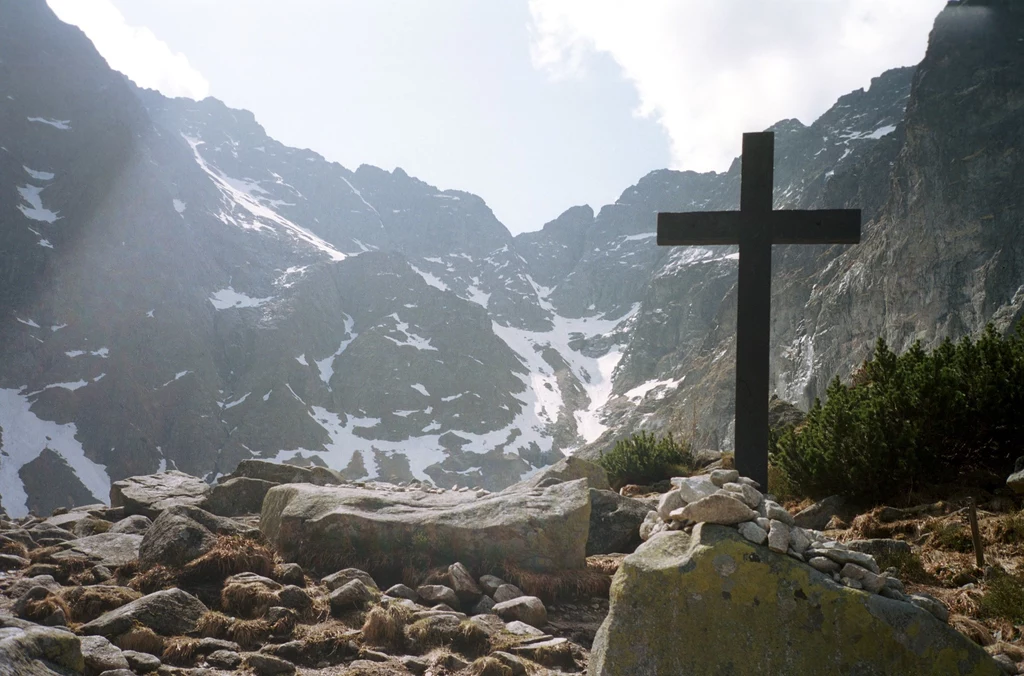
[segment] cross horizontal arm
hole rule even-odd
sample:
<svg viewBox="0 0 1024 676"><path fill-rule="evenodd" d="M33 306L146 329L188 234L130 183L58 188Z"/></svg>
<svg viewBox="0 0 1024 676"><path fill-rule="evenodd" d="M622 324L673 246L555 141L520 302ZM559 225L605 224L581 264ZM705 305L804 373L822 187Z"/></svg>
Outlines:
<svg viewBox="0 0 1024 676"><path fill-rule="evenodd" d="M752 235L767 228L773 244L851 244L860 242L861 210L780 210L750 214L739 211L696 212L686 213L659 213L657 227L657 245L734 245L740 243L741 235Z"/></svg>

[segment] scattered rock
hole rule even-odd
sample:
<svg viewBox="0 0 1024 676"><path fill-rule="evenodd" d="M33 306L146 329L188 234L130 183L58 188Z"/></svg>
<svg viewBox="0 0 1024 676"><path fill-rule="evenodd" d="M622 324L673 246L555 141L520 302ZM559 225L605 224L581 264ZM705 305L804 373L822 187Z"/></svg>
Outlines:
<svg viewBox="0 0 1024 676"><path fill-rule="evenodd" d="M752 521L748 521L739 524L738 531L743 537L752 542L759 545L764 544L768 539L768 532Z"/></svg>
<svg viewBox="0 0 1024 676"><path fill-rule="evenodd" d="M493 575L482 575L478 581L480 586L484 593L492 597L498 588L505 584L505 581Z"/></svg>
<svg viewBox="0 0 1024 676"><path fill-rule="evenodd" d="M133 515L125 518L114 523L107 532L112 533L120 533L140 535L144 535L152 524L152 520L146 516L140 515Z"/></svg>
<svg viewBox="0 0 1024 676"><path fill-rule="evenodd" d="M753 487L744 483L738 481L724 484L723 490L736 494L742 502L752 509L757 509L759 505L763 502L764 498L760 491ZM740 477L741 479L746 477Z"/></svg>
<svg viewBox="0 0 1024 676"><path fill-rule="evenodd" d="M909 595L910 603L928 612L942 622L948 622L949 616L949 611L943 603L931 595L923 593Z"/></svg>
<svg viewBox="0 0 1024 676"><path fill-rule="evenodd" d="M141 570L147 570L157 565L173 568L179 568L208 552L216 545L217 538L209 529L187 516L166 511L159 515L143 537L137 554Z"/></svg>
<svg viewBox="0 0 1024 676"><path fill-rule="evenodd" d="M80 640L76 635L65 629L34 626L23 628L12 627L0 630L0 665L6 671L0 672L7 676L47 676L70 672L81 673L85 668L85 662L81 651ZM41 665L51 665L62 671L53 671Z"/></svg>
<svg viewBox="0 0 1024 676"><path fill-rule="evenodd" d="M278 657L257 653L247 655L244 661L245 665L257 676L287 676L296 673L296 667L291 663Z"/></svg>
<svg viewBox="0 0 1024 676"><path fill-rule="evenodd" d="M493 606L492 612L507 621L520 621L538 628L544 626L547 622L547 611L543 603L539 598L531 596L522 596L510 600L497 603Z"/></svg>
<svg viewBox="0 0 1024 676"><path fill-rule="evenodd" d="M332 612L340 613L353 608L363 608L377 598L376 590L369 587L360 579L352 579L330 593L329 598Z"/></svg>
<svg viewBox="0 0 1024 676"><path fill-rule="evenodd" d="M910 555L914 552L909 542L900 540L879 538L877 539L853 540L845 543L847 547L851 550L867 554L877 558L881 557L897 555Z"/></svg>
<svg viewBox="0 0 1024 676"><path fill-rule="evenodd" d="M476 583L472 576L463 564L457 562L450 565L448 569L448 574L452 588L455 592L460 602L471 604L479 600L483 593Z"/></svg>
<svg viewBox="0 0 1024 676"><path fill-rule="evenodd" d="M77 539L69 543L69 548L53 556L56 561L64 558L85 557L102 565L112 567L118 567L126 565L139 558L143 536L133 534L108 532Z"/></svg>
<svg viewBox="0 0 1024 676"><path fill-rule="evenodd" d="M419 602L419 596L416 591L403 584L396 584L389 588L383 594L396 598L406 599L415 603Z"/></svg>
<svg viewBox="0 0 1024 676"><path fill-rule="evenodd" d="M454 609L460 607L460 601L454 590L447 586L443 585L424 585L417 588L416 592L425 604L437 604L442 603L447 605Z"/></svg>
<svg viewBox="0 0 1024 676"><path fill-rule="evenodd" d="M140 674L150 673L157 670L161 666L161 661L158 657L142 652L131 650L123 650L121 654L128 662L129 668Z"/></svg>
<svg viewBox="0 0 1024 676"><path fill-rule="evenodd" d="M493 613L493 609L496 604L492 598L488 596L482 596L476 604L472 608L470 612L471 615L480 615Z"/></svg>
<svg viewBox="0 0 1024 676"><path fill-rule="evenodd" d="M9 554L0 554L0 570L6 571L23 569L30 565L30 560L20 556Z"/></svg>
<svg viewBox="0 0 1024 676"><path fill-rule="evenodd" d="M114 482L111 486L110 497L112 507L124 507L126 516L140 514L154 519L165 509L174 505L187 505L200 506L211 490L209 485L201 479L176 470L156 474L133 477Z"/></svg>
<svg viewBox="0 0 1024 676"><path fill-rule="evenodd" d="M212 667L220 669L233 670L241 663L242 659L238 652L227 650L217 650L206 656L206 662Z"/></svg>
<svg viewBox="0 0 1024 676"><path fill-rule="evenodd" d="M504 584L494 591L493 597L496 602L499 603L507 601L524 596L526 595L523 591L514 585L510 584Z"/></svg>
<svg viewBox="0 0 1024 676"><path fill-rule="evenodd" d="M828 497L800 511L794 518L794 524L807 529L822 530L827 526L832 517L836 516L845 505L845 499L837 495Z"/></svg>
<svg viewBox="0 0 1024 676"><path fill-rule="evenodd" d="M670 516L674 520L681 520L729 525L736 524L754 519L759 515L738 499L727 495L717 493L687 504L683 509L673 511Z"/></svg>
<svg viewBox="0 0 1024 676"><path fill-rule="evenodd" d="M688 503L683 499L679 489L673 489L662 495L659 500L656 512L659 517L664 521L668 521L670 513L675 510L683 507Z"/></svg>
<svg viewBox="0 0 1024 676"><path fill-rule="evenodd" d="M357 579L370 589L378 590L378 585L368 573L359 569L353 568L347 568L336 572L323 578L322 582L332 591L337 589L351 581Z"/></svg>
<svg viewBox="0 0 1024 676"><path fill-rule="evenodd" d="M297 564L293 563L286 563L275 566L274 572L274 576L276 580L283 584L304 587L306 583L303 568Z"/></svg>
<svg viewBox="0 0 1024 676"><path fill-rule="evenodd" d="M163 636L173 636L185 634L193 631L200 617L207 611L207 607L195 597L176 588L150 594L104 614L98 618L80 627L81 633L88 635L99 635L111 638L126 632L136 625L142 625Z"/></svg>
<svg viewBox="0 0 1024 676"><path fill-rule="evenodd" d="M734 469L718 469L711 471L709 478L712 483L719 488L721 488L727 483L736 482L739 477L739 472Z"/></svg>
<svg viewBox="0 0 1024 676"><path fill-rule="evenodd" d="M79 641L86 668L97 674L106 670L129 669L130 665L128 661L123 655L121 650L115 646L107 639L101 636L82 636Z"/></svg>
<svg viewBox="0 0 1024 676"><path fill-rule="evenodd" d="M693 477L678 477L672 479L672 485L675 486L685 503L692 503L716 493L719 487L713 483L707 475L701 475Z"/></svg>
<svg viewBox="0 0 1024 676"><path fill-rule="evenodd" d="M563 483L579 479L585 479L589 488L601 490L610 490L611 486L608 480L606 471L597 463L588 461L574 455L566 458L540 471L521 485L530 488L537 487L544 483L548 485L556 485L548 481L555 478L556 483Z"/></svg>
<svg viewBox="0 0 1024 676"><path fill-rule="evenodd" d="M1019 494L1024 493L1024 470L1013 472L1006 480L1006 485L1016 493Z"/></svg>
<svg viewBox="0 0 1024 676"><path fill-rule="evenodd" d="M313 477L310 469L282 463L277 463L256 459L247 459L240 462L232 473L231 477L242 477L265 481L276 484L299 483L313 483Z"/></svg>

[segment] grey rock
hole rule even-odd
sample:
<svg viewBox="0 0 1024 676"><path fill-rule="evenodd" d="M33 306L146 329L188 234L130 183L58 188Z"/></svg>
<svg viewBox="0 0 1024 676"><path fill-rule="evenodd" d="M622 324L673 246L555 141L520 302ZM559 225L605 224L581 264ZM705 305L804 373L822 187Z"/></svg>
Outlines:
<svg viewBox="0 0 1024 676"><path fill-rule="evenodd" d="M456 610L461 607L459 599L454 590L447 586L443 585L422 585L415 590L424 603L431 604L443 603Z"/></svg>
<svg viewBox="0 0 1024 676"><path fill-rule="evenodd" d="M242 659L238 652L227 650L217 650L206 656L206 662L212 667L220 669L233 670L241 663Z"/></svg>
<svg viewBox="0 0 1024 676"><path fill-rule="evenodd" d="M8 627L0 630L0 673L4 676L63 676L84 671L85 665L80 646L80 639L68 630L64 629L41 627L33 625L25 628Z"/></svg>
<svg viewBox="0 0 1024 676"><path fill-rule="evenodd" d="M945 605L940 601L931 595L924 593L917 593L910 595L910 602L914 605L925 610L942 622L948 622L949 612Z"/></svg>
<svg viewBox="0 0 1024 676"><path fill-rule="evenodd" d="M841 577L852 579L858 581L865 590L872 593L879 593L886 585L886 577L882 575L878 575L856 564L848 563L843 566L840 572Z"/></svg>
<svg viewBox="0 0 1024 676"><path fill-rule="evenodd" d="M474 494L449 491L440 494L420 492L388 492L352 487L320 487L303 484L290 484L273 487L266 496L259 527L284 558L305 565L336 552L340 560L350 549L388 552L397 557L411 556L420 551L435 557L449 556L448 564L460 561L470 568L484 568L496 558L533 570L583 569L590 523L590 495L586 480L579 479L543 488L525 488L520 485L478 499ZM422 532L431 531L435 536L424 541Z"/></svg>
<svg viewBox="0 0 1024 676"><path fill-rule="evenodd" d="M161 660L157 657L147 653L130 650L123 650L122 655L128 662L129 668L140 674L146 674L157 670L161 664Z"/></svg>
<svg viewBox="0 0 1024 676"><path fill-rule="evenodd" d="M360 579L352 579L330 593L329 598L332 612L339 613L354 608L363 608L378 597L376 590L369 587Z"/></svg>
<svg viewBox="0 0 1024 676"><path fill-rule="evenodd" d="M766 499L762 506L762 510L760 515L769 519L780 521L789 526L795 525L795 518L786 509L773 500Z"/></svg>
<svg viewBox="0 0 1024 676"><path fill-rule="evenodd" d="M299 483L314 483L311 469L288 464L274 463L269 461L256 459L245 459L238 464L232 474L232 478L241 477L254 479L276 484Z"/></svg>
<svg viewBox="0 0 1024 676"><path fill-rule="evenodd" d="M58 560L63 558L86 557L102 565L110 567L120 567L138 559L143 536L135 534L109 532L80 538L71 542L69 548L62 552L55 554L53 558Z"/></svg>
<svg viewBox="0 0 1024 676"><path fill-rule="evenodd" d="M1005 674L1011 675L1015 675L1019 673L1016 663L1008 656L1004 654L993 655L993 660L998 664Z"/></svg>
<svg viewBox="0 0 1024 676"><path fill-rule="evenodd" d="M828 497L800 511L794 518L795 524L803 528L818 530L824 529L832 518L838 514L845 505L845 499L837 495Z"/></svg>
<svg viewBox="0 0 1024 676"><path fill-rule="evenodd" d="M659 517L664 521L669 520L669 514L676 509L680 509L686 505L686 501L682 497L681 493L679 489L673 489L662 495L659 500L656 512Z"/></svg>
<svg viewBox="0 0 1024 676"><path fill-rule="evenodd" d="M448 574L451 585L457 596L462 603L472 604L479 600L483 593L469 572L463 564L457 562L450 565L448 569Z"/></svg>
<svg viewBox="0 0 1024 676"><path fill-rule="evenodd" d="M30 564L30 560L23 557L11 554L0 554L0 570L4 571L19 570L28 567Z"/></svg>
<svg viewBox="0 0 1024 676"><path fill-rule="evenodd" d="M524 592L516 586L511 584L502 584L493 594L494 600L499 603L502 602L525 596Z"/></svg>
<svg viewBox="0 0 1024 676"><path fill-rule="evenodd" d="M720 488L711 481L708 475L700 475L692 477L677 477L672 479L672 484L679 492L681 498L687 503L691 503L713 494Z"/></svg>
<svg viewBox="0 0 1024 676"><path fill-rule="evenodd" d="M81 650L87 669L97 673L109 670L122 669L129 669L130 665L127 659L122 655L122 651L111 643L108 639L101 636L84 636L80 638Z"/></svg>
<svg viewBox="0 0 1024 676"><path fill-rule="evenodd" d="M295 673L296 669L295 665L283 659L269 655L257 653L253 653L246 656L244 660L245 665L257 676L288 676Z"/></svg>
<svg viewBox="0 0 1024 676"><path fill-rule="evenodd" d="M99 635L111 638L127 631L135 624L141 624L164 636L175 636L189 633L193 630L199 618L209 609L195 597L176 588L150 594L104 614L98 618L80 627L81 633L88 635Z"/></svg>
<svg viewBox="0 0 1024 676"><path fill-rule="evenodd" d="M586 556L614 553L627 553L633 551L642 542L639 530L649 509L648 505L639 500L621 496L614 491L606 490L590 489L591 507L589 531L586 548Z"/></svg>
<svg viewBox="0 0 1024 676"><path fill-rule="evenodd" d="M505 621L520 621L537 628L544 626L547 622L547 609L539 598L531 596L524 596L494 604L492 612Z"/></svg>
<svg viewBox="0 0 1024 676"><path fill-rule="evenodd" d="M771 550L782 553L788 552L790 541L790 529L783 521L771 520L770 527L768 534L768 546Z"/></svg>
<svg viewBox="0 0 1024 676"><path fill-rule="evenodd" d="M405 599L415 603L419 601L419 596L413 589L403 584L396 584L389 588L383 593L386 595L395 598Z"/></svg>
<svg viewBox="0 0 1024 676"><path fill-rule="evenodd" d="M823 573L829 574L836 573L841 569L841 565L826 557L820 556L810 557L807 562L810 566Z"/></svg>
<svg viewBox="0 0 1024 676"><path fill-rule="evenodd" d="M892 539L865 539L863 540L852 540L845 543L850 550L865 553L877 558L880 557L898 555L912 555L913 549L909 543L905 541Z"/></svg>
<svg viewBox="0 0 1024 676"><path fill-rule="evenodd" d="M283 584L288 584L302 587L306 584L304 572L301 566L294 563L285 563L275 567L275 576L277 580Z"/></svg>
<svg viewBox="0 0 1024 676"><path fill-rule="evenodd" d="M1024 470L1013 472L1006 480L1006 485L1016 493L1019 494L1024 493Z"/></svg>
<svg viewBox="0 0 1024 676"><path fill-rule="evenodd" d="M748 521L738 524L738 530L743 537L752 542L759 545L764 544L768 538L768 533L753 521Z"/></svg>
<svg viewBox="0 0 1024 676"><path fill-rule="evenodd" d="M217 484L213 486L203 504L203 508L214 514L222 516L237 516L245 514L260 514L264 498L269 489L279 484L274 482L242 476L238 476Z"/></svg>
<svg viewBox="0 0 1024 676"><path fill-rule="evenodd" d="M122 533L140 535L144 535L152 524L152 520L146 516L140 515L132 515L116 522L109 529L108 533Z"/></svg>
<svg viewBox="0 0 1024 676"><path fill-rule="evenodd" d="M674 520L681 520L711 523L726 525L731 525L754 519L759 515L738 499L727 495L717 493L688 504L683 508L672 512L670 516Z"/></svg>
<svg viewBox="0 0 1024 676"><path fill-rule="evenodd" d="M498 588L505 584L505 581L493 575L483 575L478 580L480 587L485 594L493 596Z"/></svg>
<svg viewBox="0 0 1024 676"><path fill-rule="evenodd" d="M347 568L336 572L323 578L322 582L332 591L339 588L351 581L358 579L367 587L373 589L379 589L375 580L366 572L356 568Z"/></svg>
<svg viewBox="0 0 1024 676"><path fill-rule="evenodd" d="M216 545L217 537L207 528L189 517L171 512L166 510L156 518L153 524L141 538L141 543L137 554L141 570L147 570L158 564L171 568L179 568L208 552Z"/></svg>
<svg viewBox="0 0 1024 676"><path fill-rule="evenodd" d="M166 508L175 505L185 505L200 506L210 491L210 485L198 478L176 470L157 474L133 477L114 482L111 486L110 498L112 507L124 507L126 516L140 514L154 519Z"/></svg>
<svg viewBox="0 0 1024 676"><path fill-rule="evenodd" d="M513 676L525 676L529 673L527 663L520 657L504 651L493 651L490 656L500 662L511 670Z"/></svg>
<svg viewBox="0 0 1024 676"><path fill-rule="evenodd" d="M759 506L765 497L755 488L751 486L737 481L738 482L730 482L723 485L723 490L733 493L739 496L740 500L750 508L755 509Z"/></svg>
<svg viewBox="0 0 1024 676"><path fill-rule="evenodd" d="M720 489L727 483L734 482L739 478L739 471L732 469L716 469L711 472L709 476L711 482Z"/></svg>
<svg viewBox="0 0 1024 676"><path fill-rule="evenodd" d="M494 613L493 609L496 603L490 596L482 596L470 610L470 615L480 615Z"/></svg>
<svg viewBox="0 0 1024 676"><path fill-rule="evenodd" d="M853 563L865 568L877 575L880 571L878 565L870 555L837 547L821 547L820 543L815 543L806 553L808 557L824 556L842 565L849 563Z"/></svg>
<svg viewBox="0 0 1024 676"><path fill-rule="evenodd" d="M588 487L599 490L610 490L611 487L608 480L606 471L598 464L574 455L565 458L548 467L544 468L529 479L520 485L531 488L538 487L542 484L549 486L581 479L586 480ZM551 483L552 478L556 481Z"/></svg>
<svg viewBox="0 0 1024 676"><path fill-rule="evenodd" d="M812 543L811 539L805 530L797 526L792 526L790 529L790 547L798 554L804 554Z"/></svg>

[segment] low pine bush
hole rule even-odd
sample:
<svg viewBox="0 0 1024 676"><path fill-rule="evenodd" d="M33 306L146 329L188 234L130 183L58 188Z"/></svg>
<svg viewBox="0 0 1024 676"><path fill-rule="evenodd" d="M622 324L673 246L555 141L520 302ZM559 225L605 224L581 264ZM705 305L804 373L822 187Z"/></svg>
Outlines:
<svg viewBox="0 0 1024 676"><path fill-rule="evenodd" d="M803 425L790 429L773 439L772 463L783 471L794 488L813 498L839 493L866 502L889 500L923 487L955 484L962 475L981 470L1003 475L1012 471L1014 459L1024 446L1024 335L1019 326L1016 334L1004 338L990 325L979 339L966 338L956 343L947 340L930 353L917 344L898 356L879 338L873 357L862 366L848 386L837 379L829 386L825 403L816 402Z"/></svg>
<svg viewBox="0 0 1024 676"><path fill-rule="evenodd" d="M612 487L617 489L627 484L637 484L646 485L682 474L688 474L694 464L689 445L684 442L676 442L671 433L659 440L653 433L641 432L627 439L618 440L612 450L602 454L598 462L606 471Z"/></svg>

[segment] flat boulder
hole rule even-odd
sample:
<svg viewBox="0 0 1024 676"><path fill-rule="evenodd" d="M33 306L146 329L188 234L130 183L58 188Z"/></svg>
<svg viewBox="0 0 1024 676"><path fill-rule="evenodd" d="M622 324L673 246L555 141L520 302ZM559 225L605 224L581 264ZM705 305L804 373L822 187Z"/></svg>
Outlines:
<svg viewBox="0 0 1024 676"><path fill-rule="evenodd" d="M277 484L294 483L313 483L312 471L308 468L256 459L247 459L240 462L230 477L242 477L261 480Z"/></svg>
<svg viewBox="0 0 1024 676"><path fill-rule="evenodd" d="M143 536L134 534L106 532L81 538L69 542L67 549L54 555L53 559L85 557L100 565L111 567L119 567L125 565L139 558L139 552Z"/></svg>
<svg viewBox="0 0 1024 676"><path fill-rule="evenodd" d="M104 636L108 638L114 637L126 632L136 625L144 626L163 636L175 636L189 633L194 630L199 619L209 609L195 597L178 588L172 588L150 594L103 614L96 619L81 626L79 630L82 634Z"/></svg>
<svg viewBox="0 0 1024 676"><path fill-rule="evenodd" d="M610 490L610 484L605 470L601 465L581 458L577 456L569 456L542 470L522 483L522 485L533 487L582 479L586 479L589 487L601 490Z"/></svg>
<svg viewBox="0 0 1024 676"><path fill-rule="evenodd" d="M176 470L155 474L131 477L112 483L110 491L111 507L123 507L125 516L140 514L154 519L164 510L171 506L178 505L200 506L211 490L210 486L201 479Z"/></svg>
<svg viewBox="0 0 1024 676"><path fill-rule="evenodd" d="M849 588L789 556L749 542L733 528L699 523L690 535L682 531L667 532L645 543L623 561L612 583L609 612L594 641L588 673L592 676L664 674L837 674L997 676L1002 673L998 665L976 644L914 605ZM720 645L727 640L726 649L708 650L708 646Z"/></svg>
<svg viewBox="0 0 1024 676"><path fill-rule="evenodd" d="M460 562L470 569L486 569L498 561L539 572L584 568L590 518L590 497L587 479L579 479L539 488L520 484L500 492L479 497L469 492L390 491L345 486L321 487L305 484L288 484L274 487L266 494L259 526L285 560L298 562L308 569L330 569L356 557L398 564L423 553L437 566Z"/></svg>

